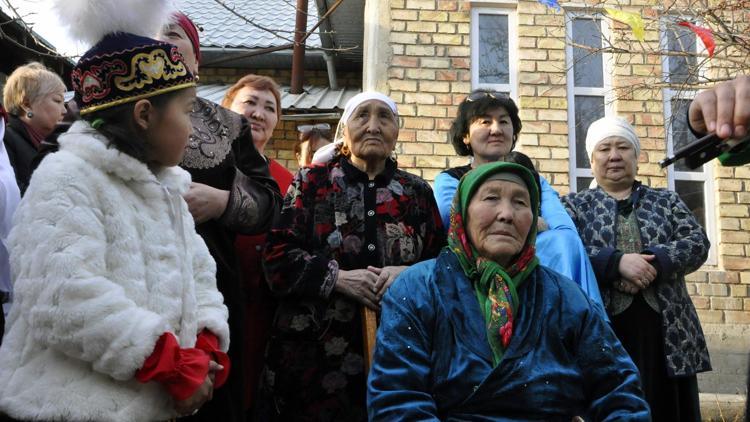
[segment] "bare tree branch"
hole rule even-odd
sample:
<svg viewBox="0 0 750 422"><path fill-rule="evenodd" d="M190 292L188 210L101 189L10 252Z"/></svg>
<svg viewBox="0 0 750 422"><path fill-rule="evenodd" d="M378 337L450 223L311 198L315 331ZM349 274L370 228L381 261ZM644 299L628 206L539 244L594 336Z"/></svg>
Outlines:
<svg viewBox="0 0 750 422"><path fill-rule="evenodd" d="M58 53L54 48L50 48L46 43L37 37L33 30L33 27L26 23L24 19L18 11L17 8L12 5L9 0L4 0L4 2L12 13L11 19L8 21L0 23L0 39L4 39L19 48L39 56L64 59L74 59L79 56L68 56ZM16 40L10 37L2 28L2 26L16 22L20 24L23 29L34 42L38 46L47 51L46 52L36 50L16 41ZM33 14L23 15L28 16L34 15Z"/></svg>
<svg viewBox="0 0 750 422"><path fill-rule="evenodd" d="M222 0L213 0L218 4L248 24L271 34L290 43L294 44L294 40L285 36L280 35L281 32L292 33L295 31L289 31L274 29L269 28L259 24L249 19L242 14L236 11L234 7L230 7Z"/></svg>
<svg viewBox="0 0 750 422"><path fill-rule="evenodd" d="M709 5L709 0L679 2L675 0L652 8L645 8L644 25L653 31L654 25L658 26L660 37L668 37L663 31L670 31L671 45L664 45L664 40L639 42L625 38L620 28L615 27L609 36L600 33L602 47L592 47L568 38L565 42L578 51L586 51L585 55L576 57L577 62L584 61L592 55L604 54L611 55L617 65L629 64L652 65L654 70L651 74L620 77L627 80L626 86L614 88L618 97L630 97L634 90L645 89L651 91L667 88L677 91L691 92L733 78L736 74L750 72L750 36L748 36L750 24L748 9L750 0L722 0ZM691 32L692 41L680 34L688 33L688 28L678 27L678 23L684 20L712 30L716 46L712 58L705 52L694 48L704 41ZM594 16L603 16L601 7L606 4L598 0L586 11ZM674 62L675 58L681 58L677 62L679 75L670 75L670 68L664 69L660 62L665 58L667 67ZM742 14L742 19L736 19L736 13Z"/></svg>
<svg viewBox="0 0 750 422"><path fill-rule="evenodd" d="M259 24L248 18L243 14L239 12L233 7L228 6L223 0L213 0L218 4L246 23L252 26L269 33L280 39L288 42L291 46L279 46L278 49L292 48L295 43L294 39L281 34L289 34L293 35L295 31L293 30L273 29ZM301 42L304 43L329 16L338 6L344 0L338 0L328 11L324 16L320 17L313 27L308 31L304 35ZM359 46L331 48L306 46L307 50L312 50L338 52L344 52L354 50ZM291 4L289 0L284 0L284 2L298 10L296 6ZM253 53L247 53L247 56L254 55ZM322 32L328 34L331 32Z"/></svg>

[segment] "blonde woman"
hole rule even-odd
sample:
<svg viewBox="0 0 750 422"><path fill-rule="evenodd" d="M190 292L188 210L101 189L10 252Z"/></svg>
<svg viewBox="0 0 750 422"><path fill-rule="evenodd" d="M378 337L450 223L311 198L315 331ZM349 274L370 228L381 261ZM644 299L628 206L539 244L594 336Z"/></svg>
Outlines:
<svg viewBox="0 0 750 422"><path fill-rule="evenodd" d="M31 164L41 146L42 141L53 132L56 126L64 117L66 110L63 95L66 88L61 78L40 63L33 62L16 69L9 77L3 91L3 102L9 114L6 132L3 140L20 189L23 195L27 187L32 173Z"/></svg>

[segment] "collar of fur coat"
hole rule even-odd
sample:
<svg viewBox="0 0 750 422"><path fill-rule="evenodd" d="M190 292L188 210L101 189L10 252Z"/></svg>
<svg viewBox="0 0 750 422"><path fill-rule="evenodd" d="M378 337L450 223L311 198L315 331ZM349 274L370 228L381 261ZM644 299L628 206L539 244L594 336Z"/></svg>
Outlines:
<svg viewBox="0 0 750 422"><path fill-rule="evenodd" d="M71 152L97 167L126 181L149 183L158 183L166 187L171 191L182 195L188 191L191 181L190 173L178 167L165 167L155 173L150 170L146 164L127 154L121 152L115 148L107 138L92 128L88 122L80 120L75 122L65 134L61 135L59 139L60 149Z"/></svg>

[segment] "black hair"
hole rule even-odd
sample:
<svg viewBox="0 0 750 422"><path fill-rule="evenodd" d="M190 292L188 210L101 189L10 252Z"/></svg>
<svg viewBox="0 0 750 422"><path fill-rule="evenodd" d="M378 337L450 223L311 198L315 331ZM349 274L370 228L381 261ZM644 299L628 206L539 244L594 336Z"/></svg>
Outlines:
<svg viewBox="0 0 750 422"><path fill-rule="evenodd" d="M541 207L541 182L540 177L534 166L532 160L526 155L520 152L512 151L504 156L500 161L519 164L531 171L534 177L538 191L539 195L539 203Z"/></svg>
<svg viewBox="0 0 750 422"><path fill-rule="evenodd" d="M133 112L136 101L85 114L81 116L83 120L92 123L101 118L102 123L96 126L96 130L110 140L116 149L145 163L147 156L147 143L133 121ZM183 90L178 90L147 98L157 110L162 111L170 101Z"/></svg>
<svg viewBox="0 0 750 422"><path fill-rule="evenodd" d="M450 140L457 154L464 156L471 156L473 153L470 146L464 143L464 138L469 132L470 126L475 119L479 117L484 116L491 110L498 108L502 108L506 110L511 120L513 127L513 139L511 150L514 148L519 134L522 128L522 124L519 115L519 109L515 103L511 98L504 95L497 95L491 90L479 89L471 92L471 94L459 105L457 115L452 124L450 130ZM468 98L477 93L486 93L489 94L475 101L469 101Z"/></svg>

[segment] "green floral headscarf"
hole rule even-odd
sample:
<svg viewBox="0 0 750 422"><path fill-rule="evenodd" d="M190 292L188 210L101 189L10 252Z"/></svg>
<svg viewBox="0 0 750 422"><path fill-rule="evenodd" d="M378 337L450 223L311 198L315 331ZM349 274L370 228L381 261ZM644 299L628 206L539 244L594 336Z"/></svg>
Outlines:
<svg viewBox="0 0 750 422"><path fill-rule="evenodd" d="M486 322L487 335L493 355L495 367L499 364L511 340L515 313L519 305L517 289L539 264L535 253L536 225L538 217L539 203L539 192L532 172L519 164L503 162L496 162L479 166L468 173L461 179L452 205L448 235L448 247L455 253L466 276L473 282L480 307ZM530 194L533 217L532 224L524 246L507 268L487 258L480 256L468 239L465 224L470 200L482 184L492 176L503 173L512 173L523 180Z"/></svg>

